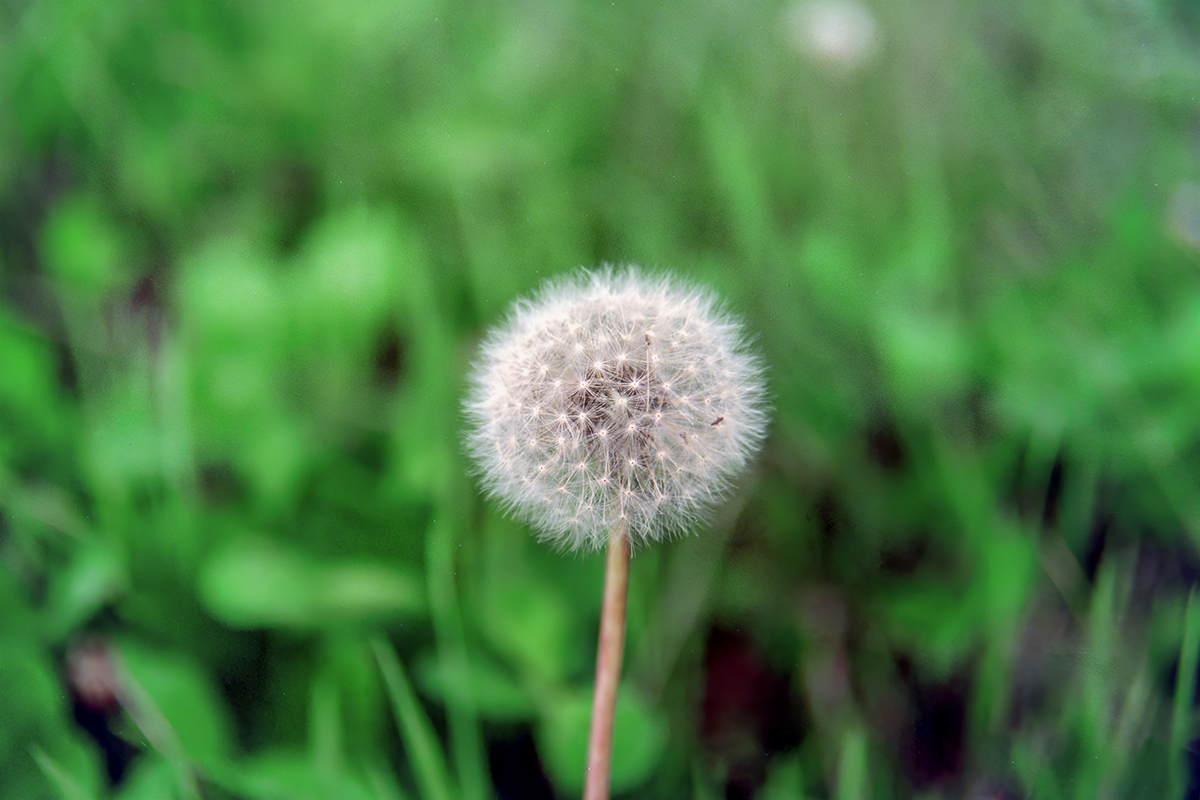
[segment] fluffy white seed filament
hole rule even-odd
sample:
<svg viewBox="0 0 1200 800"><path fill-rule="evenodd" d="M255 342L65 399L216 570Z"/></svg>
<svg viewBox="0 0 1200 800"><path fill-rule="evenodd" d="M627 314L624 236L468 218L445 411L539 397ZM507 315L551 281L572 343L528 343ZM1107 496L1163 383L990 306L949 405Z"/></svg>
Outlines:
<svg viewBox="0 0 1200 800"><path fill-rule="evenodd" d="M718 309L709 294L673 281L628 270L593 273L545 286L534 299L517 304L509 319L486 340L472 376L466 410L471 426L467 444L487 490L549 540L565 548L603 548L614 525L623 524L634 547L682 531L718 501L731 480L760 446L765 426L761 372L757 359L747 352L738 324Z"/></svg>

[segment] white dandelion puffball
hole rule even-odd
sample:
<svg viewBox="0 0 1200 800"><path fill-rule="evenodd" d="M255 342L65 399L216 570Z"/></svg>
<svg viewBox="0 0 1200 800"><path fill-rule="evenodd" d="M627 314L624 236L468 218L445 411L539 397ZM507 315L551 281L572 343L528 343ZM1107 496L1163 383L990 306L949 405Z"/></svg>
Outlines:
<svg viewBox="0 0 1200 800"><path fill-rule="evenodd" d="M561 549L603 549L615 528L624 526L633 547L680 533L711 509L762 443L766 424L763 378L759 360L748 351L739 323L720 310L707 291L626 268L585 274L545 284L533 298L516 303L507 321L486 339L472 374L465 409L470 425L466 446L479 468L485 490Z"/></svg>
<svg viewBox="0 0 1200 800"><path fill-rule="evenodd" d="M879 26L871 8L858 0L800 0L786 9L784 23L793 46L804 56L844 73L853 72L866 64L873 58L880 46Z"/></svg>

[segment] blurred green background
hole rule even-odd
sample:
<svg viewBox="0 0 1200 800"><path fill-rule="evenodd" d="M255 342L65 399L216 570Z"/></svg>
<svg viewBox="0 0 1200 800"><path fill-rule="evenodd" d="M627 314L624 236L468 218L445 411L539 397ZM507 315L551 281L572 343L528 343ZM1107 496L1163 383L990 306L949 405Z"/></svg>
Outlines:
<svg viewBox="0 0 1200 800"><path fill-rule="evenodd" d="M774 419L763 457L710 527L634 557L625 679L617 720L614 786L619 797L986 800L1199 797L1186 754L1195 752L1200 562L1200 12L1190 0L799 2L516 0L512 3L183 0L1 0L0 30L0 797L25 799L461 800L578 796L604 559L551 553L479 496L460 448L462 378L482 332L545 277L605 262L636 263L709 285L745 320L768 365Z"/></svg>

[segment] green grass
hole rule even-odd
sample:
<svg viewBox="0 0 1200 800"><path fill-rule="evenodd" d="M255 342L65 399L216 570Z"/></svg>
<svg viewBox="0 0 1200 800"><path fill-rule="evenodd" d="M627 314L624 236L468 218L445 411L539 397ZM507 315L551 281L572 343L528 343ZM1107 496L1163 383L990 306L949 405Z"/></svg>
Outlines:
<svg viewBox="0 0 1200 800"><path fill-rule="evenodd" d="M560 797L574 793L576 707L590 689L603 559L553 554L479 496L460 445L462 379L481 334L545 277L606 262L634 262L710 285L747 324L766 362L774 418L763 457L710 527L634 557L624 695L629 761L613 767L627 798L721 797L730 783L776 798L948 798L1004 790L1025 798L1185 796L1184 752L1194 738L1200 519L1200 288L1196 195L1200 19L1185 2L877 3L874 60L842 71L796 48L787 4L523 2L507 4L13 0L0 5L0 717L0 797L486 799L502 781L497 763L530 742ZM72 722L66 674L85 641L109 647L125 695L108 728L143 752L111 787L97 746ZM767 731L771 708L782 714L784 734Z"/></svg>

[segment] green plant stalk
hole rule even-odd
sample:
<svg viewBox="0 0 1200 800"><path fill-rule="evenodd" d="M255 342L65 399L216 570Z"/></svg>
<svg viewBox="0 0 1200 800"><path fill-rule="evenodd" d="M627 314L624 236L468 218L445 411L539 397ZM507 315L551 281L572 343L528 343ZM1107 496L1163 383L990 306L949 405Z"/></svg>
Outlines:
<svg viewBox="0 0 1200 800"><path fill-rule="evenodd" d="M614 714L621 671L624 645L630 547L626 527L622 524L614 529L608 547L591 722L587 755L584 800L605 800L609 797Z"/></svg>
<svg viewBox="0 0 1200 800"><path fill-rule="evenodd" d="M428 581L431 606L431 615L438 647L438 656L444 665L449 660L465 665L468 659L462 620L455 585L454 545L456 529L462 531L454 514L450 513L455 522L439 520L430 525L426 546ZM484 750L473 700L465 704L448 704L450 745L456 771L464 797L484 799L492 795L485 781Z"/></svg>
<svg viewBox="0 0 1200 800"><path fill-rule="evenodd" d="M1189 597L1184 618L1184 628L1177 674L1168 755L1170 761L1168 765L1170 785L1167 797L1182 797L1187 767L1183 754L1191 733L1192 710L1194 701L1194 681L1200 657L1200 594L1194 588Z"/></svg>
<svg viewBox="0 0 1200 800"><path fill-rule="evenodd" d="M421 796L430 800L452 800L454 794L446 765L429 720L420 707L415 692L397 655L388 643L377 636L371 640L371 647L382 674L391 701L399 732L412 761Z"/></svg>

